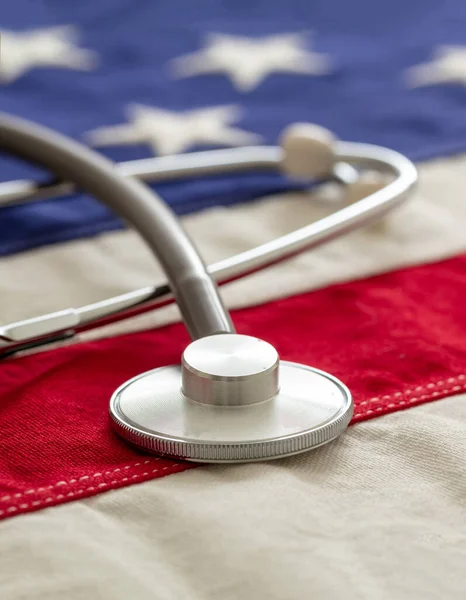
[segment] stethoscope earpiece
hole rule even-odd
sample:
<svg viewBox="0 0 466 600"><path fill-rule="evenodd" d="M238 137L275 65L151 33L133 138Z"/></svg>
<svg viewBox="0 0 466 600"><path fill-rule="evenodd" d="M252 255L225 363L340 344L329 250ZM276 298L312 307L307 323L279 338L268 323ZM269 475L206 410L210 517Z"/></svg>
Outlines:
<svg viewBox="0 0 466 600"><path fill-rule="evenodd" d="M291 178L296 178L308 180L318 180L332 175L336 160L336 144L337 140L330 130L312 123L296 123L287 127L280 136L279 141L283 154L281 168L284 174Z"/></svg>
<svg viewBox="0 0 466 600"><path fill-rule="evenodd" d="M191 343L184 352L181 366L162 367L137 376L120 387L111 398L110 414L117 432L127 441L151 452L194 462L243 462L275 459L303 452L322 445L336 438L346 429L352 417L353 405L350 392L340 381L324 372L307 366L280 360L274 347L258 338L236 334L221 334L201 338Z"/></svg>

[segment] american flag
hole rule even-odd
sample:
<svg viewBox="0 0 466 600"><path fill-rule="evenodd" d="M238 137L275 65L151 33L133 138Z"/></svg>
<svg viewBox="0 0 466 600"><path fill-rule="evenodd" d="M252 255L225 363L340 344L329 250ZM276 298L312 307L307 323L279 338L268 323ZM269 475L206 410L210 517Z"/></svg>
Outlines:
<svg viewBox="0 0 466 600"><path fill-rule="evenodd" d="M117 438L107 419L109 397L122 382L143 371L178 362L188 339L175 306L86 333L78 340L0 362L0 557L0 596L5 599L158 598L287 599L318 598L463 599L466 582L465 482L466 430L466 192L466 4L460 0L392 2L329 0L325 2L254 0L151 2L147 0L17 1L3 4L0 13L0 110L39 122L93 147L116 162L215 148L276 143L282 130L292 122L311 122L326 127L343 140L378 144L400 151L417 163L421 182L411 200L379 222L287 262L221 288L239 333L255 335L274 344L282 358L308 364L336 375L351 388L356 403L352 428L335 443L298 457L257 464L201 467L143 454ZM0 208L0 318L3 323L102 299L164 280L162 272L139 237L95 199L79 194ZM346 205L343 195L330 202L314 190L293 189L278 175L259 172L160 184L153 187L177 213L208 264L273 239ZM46 182L48 173L1 156L0 181L31 178Z"/></svg>

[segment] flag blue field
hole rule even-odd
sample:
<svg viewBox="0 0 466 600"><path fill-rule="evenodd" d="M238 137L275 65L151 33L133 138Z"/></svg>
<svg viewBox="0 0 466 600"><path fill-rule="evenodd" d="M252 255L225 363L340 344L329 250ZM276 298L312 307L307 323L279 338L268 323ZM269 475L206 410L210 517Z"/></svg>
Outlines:
<svg viewBox="0 0 466 600"><path fill-rule="evenodd" d="M98 148L114 161L131 160L166 153L256 143L275 144L283 128L293 121L311 121L329 128L342 139L386 145L419 160L462 152L466 145L466 5L462 2L398 1L380 4L369 0L314 2L205 2L177 1L168 3L108 1L46 2L19 0L1 8L0 109L39 122L84 142L105 142ZM0 255L6 255L50 243L83 237L123 227L121 221L92 198L79 196L43 202L39 204L3 209L0 224ZM194 212L209 206L241 203L284 189L286 183L277 176L259 173L245 177L223 177L208 181L161 185L156 188L179 215ZM36 176L43 180L48 176L26 165L0 160L0 180Z"/></svg>

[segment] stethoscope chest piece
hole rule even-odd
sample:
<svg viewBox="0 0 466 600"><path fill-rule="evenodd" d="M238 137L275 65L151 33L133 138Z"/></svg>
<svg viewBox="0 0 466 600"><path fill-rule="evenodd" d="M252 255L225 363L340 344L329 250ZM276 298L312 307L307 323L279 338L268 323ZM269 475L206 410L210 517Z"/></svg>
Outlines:
<svg viewBox="0 0 466 600"><path fill-rule="evenodd" d="M279 360L276 350L268 343L253 337L236 334L223 334L205 337L192 342L183 354L182 365L162 367L142 374L128 381L115 391L110 401L110 414L117 432L129 442L148 451L180 459L198 462L238 462L268 460L300 453L322 445L336 438L346 429L354 412L350 391L338 379L322 371L303 365Z"/></svg>

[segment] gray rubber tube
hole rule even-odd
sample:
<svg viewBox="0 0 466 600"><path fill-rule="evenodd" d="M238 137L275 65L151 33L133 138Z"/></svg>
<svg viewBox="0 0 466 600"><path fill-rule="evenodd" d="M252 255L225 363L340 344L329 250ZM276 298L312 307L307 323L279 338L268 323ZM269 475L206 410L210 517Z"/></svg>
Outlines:
<svg viewBox="0 0 466 600"><path fill-rule="evenodd" d="M149 246L165 271L171 288L191 338L196 339L213 334L235 332L229 315L220 298L217 287L208 273L202 259L176 217L165 203L148 187L134 179L119 177L112 162L81 144L48 128L4 113L0 113L0 149L46 168L55 174L58 179L70 181L108 206L135 228Z"/></svg>

